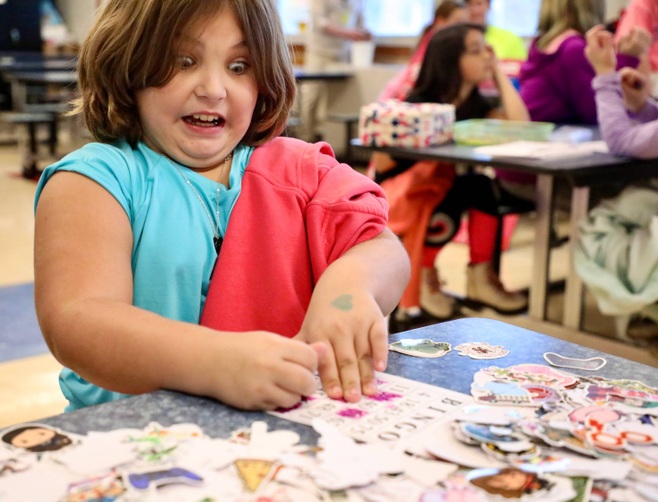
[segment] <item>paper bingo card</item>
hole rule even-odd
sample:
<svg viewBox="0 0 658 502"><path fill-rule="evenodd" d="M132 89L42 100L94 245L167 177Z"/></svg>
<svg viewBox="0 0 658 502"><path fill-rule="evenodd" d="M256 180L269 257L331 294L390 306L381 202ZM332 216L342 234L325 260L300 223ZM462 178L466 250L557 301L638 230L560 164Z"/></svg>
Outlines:
<svg viewBox="0 0 658 502"><path fill-rule="evenodd" d="M278 410L268 413L295 422L310 425L314 419L321 419L333 425L346 435L361 441L395 444L419 432L435 422L443 420L452 412L474 401L470 396L439 387L384 373L377 373L378 393L374 396L364 396L358 403L349 403L342 400L331 400L321 388L317 393L305 398L292 408Z"/></svg>

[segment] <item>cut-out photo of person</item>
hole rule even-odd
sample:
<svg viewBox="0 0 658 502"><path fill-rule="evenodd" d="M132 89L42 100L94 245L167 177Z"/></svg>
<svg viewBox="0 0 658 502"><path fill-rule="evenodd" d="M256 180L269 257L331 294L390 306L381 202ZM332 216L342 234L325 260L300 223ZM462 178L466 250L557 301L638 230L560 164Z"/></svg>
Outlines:
<svg viewBox="0 0 658 502"><path fill-rule="evenodd" d="M11 447L26 450L35 453L50 451L57 451L73 443L70 435L66 435L59 431L46 425L38 424L23 424L14 428L6 430L2 432L2 442Z"/></svg>
<svg viewBox="0 0 658 502"><path fill-rule="evenodd" d="M527 472L514 468L505 468L501 469L489 469L481 471L482 475L477 476L475 471L472 472L473 476L468 478L471 484L485 491L490 494L499 495L509 499L520 499L525 495L535 494L542 491L547 493L553 488L553 484L548 480L540 477L535 473Z"/></svg>

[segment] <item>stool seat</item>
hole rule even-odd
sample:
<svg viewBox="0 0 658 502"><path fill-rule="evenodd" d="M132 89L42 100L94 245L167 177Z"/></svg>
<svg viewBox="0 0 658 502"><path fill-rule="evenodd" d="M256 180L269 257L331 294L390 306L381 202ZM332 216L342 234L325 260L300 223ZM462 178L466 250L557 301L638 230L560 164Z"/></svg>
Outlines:
<svg viewBox="0 0 658 502"><path fill-rule="evenodd" d="M31 112L0 112L0 120L6 122L16 124L41 123L51 123L54 119L53 114L48 112Z"/></svg>
<svg viewBox="0 0 658 502"><path fill-rule="evenodd" d="M354 159L351 141L355 135L353 130L355 125L358 124L359 117L358 113L354 113L348 112L344 113L338 112L332 112L327 115L327 120L334 122L345 123L345 149L344 162L350 164L352 163Z"/></svg>
<svg viewBox="0 0 658 502"><path fill-rule="evenodd" d="M37 125L46 124L49 129L49 145L51 154L55 154L57 143L57 113L49 112L42 108L40 112L35 109L32 111L16 111L0 112L0 121L13 124L25 125L27 127L29 147L23 154L22 176L29 179L32 179L41 175L37 165L38 150L37 139Z"/></svg>

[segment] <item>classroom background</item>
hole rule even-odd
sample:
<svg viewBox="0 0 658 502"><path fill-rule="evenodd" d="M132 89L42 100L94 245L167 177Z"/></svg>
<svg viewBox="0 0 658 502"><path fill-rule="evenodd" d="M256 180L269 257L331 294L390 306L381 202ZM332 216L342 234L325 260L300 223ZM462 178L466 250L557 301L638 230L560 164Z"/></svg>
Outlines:
<svg viewBox="0 0 658 502"><path fill-rule="evenodd" d="M61 412L65 403L58 386L57 378L60 366L48 352L36 325L32 295L33 269L33 202L36 183L23 175L29 143L29 127L22 123L0 121L0 426L36 419ZM366 0L366 26L374 35L375 50L371 64L349 68L349 77L331 82L332 88L328 119L322 134L340 157L348 159L356 169L364 169L368 158L351 150L346 139L354 136L353 122L349 119L361 105L374 101L385 83L397 72L410 56L422 29L431 19L437 0ZM0 51L40 51L66 59L72 59L101 0L0 0ZM599 313L592 298L586 294L584 324L582 332L560 326L564 291L561 284L566 268L566 246L553 248L549 295L547 323L533 320L526 315L500 316L491 311L472 312L462 311L461 315L498 318L506 322L658 367L658 357L643 348L616 339L614 320ZM502 257L501 274L510 289L527 289L531 277L534 213L519 215L509 234L509 245ZM50 127L36 127L37 157L31 160L42 167L89 139L72 119L59 116L55 141ZM493 0L489 20L491 24L514 31L529 43L534 34L540 0ZM304 36L308 26L308 4L306 0L277 0L296 65L302 65L304 56ZM458 239L441 252L438 265L445 283L444 289L457 297L465 295L465 278L463 271L468 260L468 245ZM70 95L71 87L47 83L39 89L65 101ZM627 4L627 0L606 0L607 18L612 22ZM0 76L0 109L8 110L11 93L10 85ZM557 220L556 229L560 235L567 235L568 220ZM300 81L300 94L303 98L303 85Z"/></svg>

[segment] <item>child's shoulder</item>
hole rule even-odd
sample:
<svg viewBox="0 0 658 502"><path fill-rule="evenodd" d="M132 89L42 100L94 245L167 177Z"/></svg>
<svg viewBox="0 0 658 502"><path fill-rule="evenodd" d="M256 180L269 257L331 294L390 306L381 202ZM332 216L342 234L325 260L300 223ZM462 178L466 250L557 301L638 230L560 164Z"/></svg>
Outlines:
<svg viewBox="0 0 658 502"><path fill-rule="evenodd" d="M255 149L252 155L245 173L245 181L250 184L266 184L270 187L282 192L295 193L306 200L315 199L321 194L330 194L350 187L370 191L374 182L356 171L348 165L340 163L336 158L330 145L324 142L310 143L287 137L278 137Z"/></svg>
<svg viewBox="0 0 658 502"><path fill-rule="evenodd" d="M61 171L77 172L98 181L105 180L113 180L112 183L127 184L133 184L139 180L143 183L155 172L154 167L164 158L141 143L134 147L123 141L118 141L113 143L107 143L91 142L68 154L57 162L45 169L42 175L42 185L56 172Z"/></svg>
<svg viewBox="0 0 658 502"><path fill-rule="evenodd" d="M577 33L572 33L564 39L561 43L559 47L558 52L565 54L575 54L585 60L584 52L583 51L587 44L586 40L581 34Z"/></svg>
<svg viewBox="0 0 658 502"><path fill-rule="evenodd" d="M339 163L336 159L333 150L329 144L323 142L309 143L295 138L285 137L277 137L258 147L254 150L249 163L249 169L252 173L256 173L266 176L273 182L279 181L287 183L313 178L321 178L326 172Z"/></svg>
<svg viewBox="0 0 658 502"><path fill-rule="evenodd" d="M141 149L139 144L136 148L132 148L126 141L117 141L112 143L90 142L71 152L62 158L60 162L69 162L73 161L82 162L99 162L111 164L114 163L125 163L129 164L139 162L138 158L143 157L143 153L138 153Z"/></svg>
<svg viewBox="0 0 658 502"><path fill-rule="evenodd" d="M324 142L310 143L296 138L279 136L256 148L254 152L258 157L262 156L269 159L276 158L280 159L282 163L293 164L300 161L327 162L331 163L330 159L337 163L333 150L329 144Z"/></svg>

